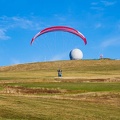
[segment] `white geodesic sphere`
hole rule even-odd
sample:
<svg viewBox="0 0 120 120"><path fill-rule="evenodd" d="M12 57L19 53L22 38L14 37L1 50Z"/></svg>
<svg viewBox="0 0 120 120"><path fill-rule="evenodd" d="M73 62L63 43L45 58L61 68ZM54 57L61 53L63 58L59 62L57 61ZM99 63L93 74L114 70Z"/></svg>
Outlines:
<svg viewBox="0 0 120 120"><path fill-rule="evenodd" d="M69 55L71 60L79 60L83 58L83 54L81 50L76 48L76 49L71 50Z"/></svg>

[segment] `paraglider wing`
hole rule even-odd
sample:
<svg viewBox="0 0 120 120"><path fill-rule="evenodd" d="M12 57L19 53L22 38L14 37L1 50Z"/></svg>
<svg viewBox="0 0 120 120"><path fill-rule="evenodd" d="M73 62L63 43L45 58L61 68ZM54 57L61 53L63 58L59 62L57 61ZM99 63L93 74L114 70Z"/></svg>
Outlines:
<svg viewBox="0 0 120 120"><path fill-rule="evenodd" d="M81 38L82 38L82 39L86 45L87 43L87 41L84 35L78 31L72 28L64 26L55 26L47 28L46 28L39 32L32 38L31 43L32 44L35 39L39 36L48 32L57 31L62 31L69 32L76 35Z"/></svg>

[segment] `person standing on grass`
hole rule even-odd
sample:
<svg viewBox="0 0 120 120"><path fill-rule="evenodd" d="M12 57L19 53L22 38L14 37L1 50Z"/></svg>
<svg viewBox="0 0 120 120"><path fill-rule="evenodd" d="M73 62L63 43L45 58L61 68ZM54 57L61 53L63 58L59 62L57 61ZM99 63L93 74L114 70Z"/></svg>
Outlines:
<svg viewBox="0 0 120 120"><path fill-rule="evenodd" d="M58 71L57 69L58 75L58 77L62 77L62 70L60 68Z"/></svg>

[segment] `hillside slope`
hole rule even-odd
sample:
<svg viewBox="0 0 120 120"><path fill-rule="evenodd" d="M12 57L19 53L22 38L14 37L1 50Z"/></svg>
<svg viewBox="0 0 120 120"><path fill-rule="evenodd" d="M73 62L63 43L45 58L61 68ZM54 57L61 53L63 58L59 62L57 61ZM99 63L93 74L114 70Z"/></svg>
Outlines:
<svg viewBox="0 0 120 120"><path fill-rule="evenodd" d="M10 66L8 66L0 67L0 71L2 72L9 71L31 71L46 70L56 70L60 68L66 70L79 70L86 71L84 70L90 71L88 70L93 71L91 70L96 71L96 70L99 71L105 71L114 70L119 71L120 69L120 60L74 60L70 61L61 61L45 62L39 62L33 63L21 64Z"/></svg>
<svg viewBox="0 0 120 120"><path fill-rule="evenodd" d="M57 71L58 69L62 69L63 73L62 78L65 79L72 79L72 80L77 78L82 79L80 78L91 79L112 79L119 80L120 78L120 61L118 60L73 60L71 61L62 61L46 62L42 62L23 64L19 64L17 65L0 67L0 80L14 80L12 79L19 80L35 80L52 79L56 79L57 75Z"/></svg>

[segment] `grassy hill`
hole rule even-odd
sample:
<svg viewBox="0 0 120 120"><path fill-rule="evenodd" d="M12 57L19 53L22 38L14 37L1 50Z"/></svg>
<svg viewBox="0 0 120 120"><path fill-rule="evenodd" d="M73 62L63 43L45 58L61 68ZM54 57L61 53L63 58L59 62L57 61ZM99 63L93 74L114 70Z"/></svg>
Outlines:
<svg viewBox="0 0 120 120"><path fill-rule="evenodd" d="M66 61L44 62L32 63L9 66L0 67L0 119L3 120L22 120L20 119L29 120L80 120L120 120L120 113L119 115L120 108L120 60L112 60L104 59L102 60L80 60ZM63 77L57 77L57 70L60 68L63 72Z"/></svg>
<svg viewBox="0 0 120 120"><path fill-rule="evenodd" d="M32 71L36 70L34 71L43 70L55 70L59 68L66 70L74 70L72 71L80 70L84 71L85 70L90 71L94 70L93 71L97 70L98 71L116 70L120 70L120 60L106 60L102 59L100 60L77 60L65 61L61 61L45 62L31 63L25 64L21 64L10 66L0 67L0 71L27 71Z"/></svg>
<svg viewBox="0 0 120 120"><path fill-rule="evenodd" d="M13 77L17 79L15 80L22 79L42 79L55 79L53 78L57 77L57 71L59 68L62 69L63 73L63 77L70 77L75 78L73 77L86 78L112 78L119 77L120 69L120 60L80 60L76 61L72 60L74 61L65 61L47 62L31 63L25 64L21 64L10 66L0 67L0 80L8 80L6 79L12 80L13 78Z"/></svg>

